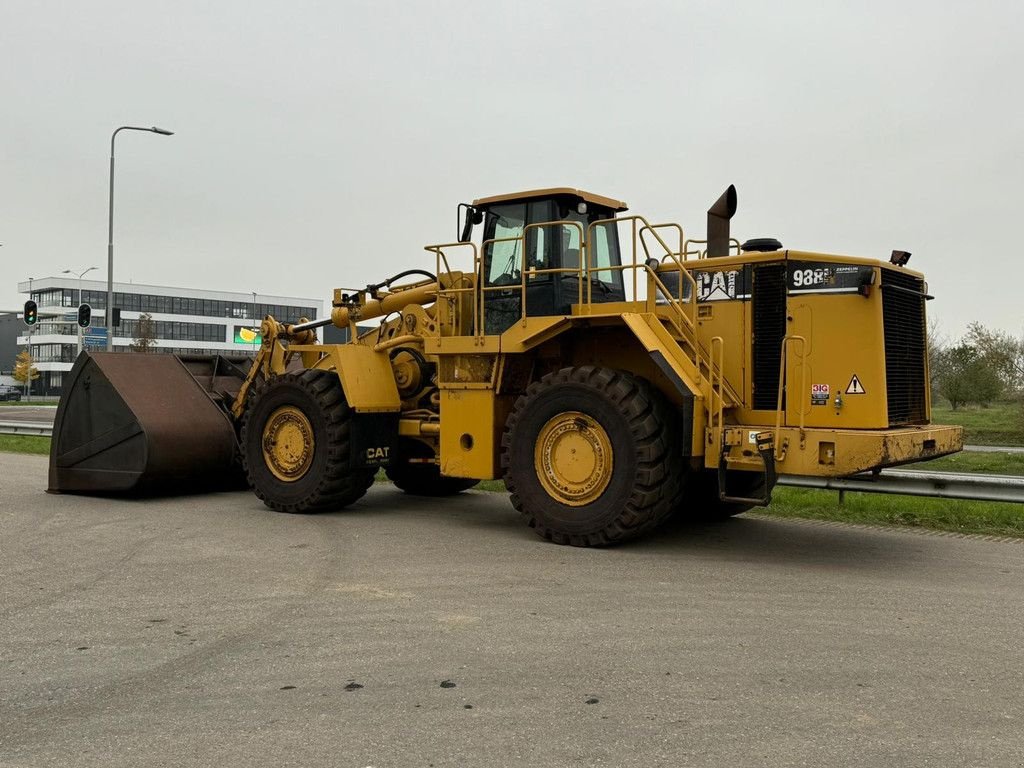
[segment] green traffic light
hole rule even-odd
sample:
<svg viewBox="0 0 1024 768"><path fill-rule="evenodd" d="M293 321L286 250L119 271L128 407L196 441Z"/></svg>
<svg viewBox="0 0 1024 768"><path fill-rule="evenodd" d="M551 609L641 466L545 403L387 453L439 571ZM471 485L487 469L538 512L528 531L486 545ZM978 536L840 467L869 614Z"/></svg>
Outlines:
<svg viewBox="0 0 1024 768"><path fill-rule="evenodd" d="M30 300L25 302L23 316L25 324L31 326L36 324L38 319L37 310L37 302Z"/></svg>

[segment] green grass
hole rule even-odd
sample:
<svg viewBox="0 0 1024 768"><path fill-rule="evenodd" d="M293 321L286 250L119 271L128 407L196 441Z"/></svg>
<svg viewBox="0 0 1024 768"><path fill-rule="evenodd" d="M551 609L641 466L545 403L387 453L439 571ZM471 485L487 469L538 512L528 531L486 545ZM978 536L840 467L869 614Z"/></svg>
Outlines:
<svg viewBox="0 0 1024 768"><path fill-rule="evenodd" d="M925 471L970 473L1009 475L1024 475L1024 453L1015 453L997 452L993 453L973 452L963 452L925 462L908 465L902 469Z"/></svg>
<svg viewBox="0 0 1024 768"><path fill-rule="evenodd" d="M483 480L474 488L477 490L502 493L506 492L505 482L499 479L497 480Z"/></svg>
<svg viewBox="0 0 1024 768"><path fill-rule="evenodd" d="M965 430L965 440L966 444L1020 446L1024 445L1024 407L1021 403L1010 402L1006 403L993 403L988 409L975 406L961 408L954 411L947 405L932 405L932 422L936 424L962 425Z"/></svg>
<svg viewBox="0 0 1024 768"><path fill-rule="evenodd" d="M795 488L777 488L773 493L773 501L769 508L754 511L780 518L798 518L933 529L961 533L1024 537L1024 512L1020 504L938 499L880 494L846 493L843 505L839 504L837 492Z"/></svg>
<svg viewBox="0 0 1024 768"><path fill-rule="evenodd" d="M56 398L47 398L35 397L30 401L23 399L20 401L0 401L0 408L7 407L32 406L49 405L57 405L60 399Z"/></svg>
<svg viewBox="0 0 1024 768"><path fill-rule="evenodd" d="M48 455L50 451L51 438L43 436L23 435L12 435L0 434L0 452L15 453Z"/></svg>

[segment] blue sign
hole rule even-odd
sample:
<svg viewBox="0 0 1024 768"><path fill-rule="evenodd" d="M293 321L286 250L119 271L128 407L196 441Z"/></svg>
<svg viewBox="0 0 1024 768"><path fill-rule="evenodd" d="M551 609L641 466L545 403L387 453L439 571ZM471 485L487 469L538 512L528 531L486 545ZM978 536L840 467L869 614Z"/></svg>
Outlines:
<svg viewBox="0 0 1024 768"><path fill-rule="evenodd" d="M83 335L83 342L86 347L106 347L107 341L107 329L103 327L91 327L86 329Z"/></svg>

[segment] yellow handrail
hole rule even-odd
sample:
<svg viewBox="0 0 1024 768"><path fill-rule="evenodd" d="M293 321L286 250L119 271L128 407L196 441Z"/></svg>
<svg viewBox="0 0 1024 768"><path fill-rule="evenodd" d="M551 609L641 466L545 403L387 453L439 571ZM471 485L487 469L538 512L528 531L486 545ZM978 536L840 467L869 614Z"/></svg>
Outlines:
<svg viewBox="0 0 1024 768"><path fill-rule="evenodd" d="M477 246L471 242L457 242L451 243L428 245L424 249L435 254L435 274L438 279L438 297L443 296L447 298L450 294L472 292L473 302L473 314L475 319L478 314L478 297L474 284L461 288L454 287L454 282L451 278L452 272L447 257L444 253L444 249L458 247L469 247L472 251L474 267L474 273L479 274L480 270L479 266L480 262ZM444 272L448 277L448 288L444 287L445 282L441 280L442 271L441 266L443 262Z"/></svg>
<svg viewBox="0 0 1024 768"><path fill-rule="evenodd" d="M524 227L522 234L513 237L493 238L483 241L479 248L473 243L451 243L426 246L426 250L435 254L437 275L452 273L444 249L467 246L472 249L476 287L455 288L451 280L438 293L445 296L473 291L473 313L477 336L485 335L486 302L488 293L508 291L518 287L521 304L521 319L524 323L528 315L526 300L527 278L550 274L574 274L578 279L578 305L593 305L593 275L632 270L633 301L637 300L639 270L645 270L648 276L648 310L652 312L658 290L667 298L673 315L668 318L680 336L688 340L694 364L700 365L703 352L695 342L697 283L685 265L688 243L699 242L685 239L683 228L675 223L652 224L639 214L596 220L585 229L580 222L565 220L529 224ZM577 266L539 269L527 267L526 237L529 229L574 226L580 235L580 257ZM629 222L632 237L630 263L603 266L595 263L592 245L594 227L616 225ZM500 242L522 242L518 286L514 283L496 286L487 284L484 255L488 247ZM676 296L646 261L651 258L649 234L664 252L659 263L671 263L681 275ZM671 230L676 233L677 249L673 250L658 231ZM688 299L683 284L684 278L690 289ZM647 258L641 263L638 258L641 250Z"/></svg>
<svg viewBox="0 0 1024 768"><path fill-rule="evenodd" d="M653 232L659 229L674 229L677 233L678 247L676 251L670 251L662 260L668 256L673 255L681 256L684 242L685 241L684 232L682 226L677 223L671 222L649 225L642 227L639 234L642 241L645 232L649 231ZM644 253L648 253L647 248Z"/></svg>
<svg viewBox="0 0 1024 768"><path fill-rule="evenodd" d="M657 231L660 228L676 227L682 237L682 228L675 224L666 224L652 225L642 216L636 214L595 221L589 225L590 231L598 226L630 222L633 242L631 252L632 264L621 264L620 269L633 269L633 299L636 300L637 290L637 270L645 268L651 272L646 263L647 259L642 263L637 263L637 240L647 257L651 258L646 239L642 236L644 232L650 232L664 251L666 256L671 258L694 287L696 284L692 277ZM688 304L694 306L689 316L685 311L679 310L685 318L686 324L692 329L695 325L695 302L696 292L694 291ZM596 271L613 271L616 267L601 267ZM664 290L665 296L671 299L671 291ZM683 299L681 295L677 301L681 303ZM638 228L637 223L643 224Z"/></svg>
<svg viewBox="0 0 1024 768"><path fill-rule="evenodd" d="M699 260L708 258L706 249L702 249L690 250L690 244L707 245L709 241L705 239L687 239L684 243L683 247L685 255L695 254ZM731 255L741 255L742 251L740 242L735 238L729 238L730 248L735 247L736 253Z"/></svg>
<svg viewBox="0 0 1024 768"><path fill-rule="evenodd" d="M775 459L781 462L784 458L784 453L780 453L781 443L779 436L782 426L783 412L784 389L787 378L787 349L790 342L800 342L800 354L801 382L798 399L806 395L806 338L798 335L788 335L783 338L781 350L781 361L779 379L776 426L775 434L776 452ZM798 408L799 420L799 428L802 436L805 427L804 412L802 405L802 399L796 401L801 404Z"/></svg>
<svg viewBox="0 0 1024 768"><path fill-rule="evenodd" d="M711 387L711 398L706 407L708 418L712 423L712 428L717 428L720 436L724 425L724 397L722 392L724 376L724 339L719 336L713 336L710 341L710 356L712 365L710 367L709 376ZM716 378L715 361L717 365L717 390L715 384ZM716 419L712 420L712 411L713 407ZM717 361L715 357L716 345L718 352ZM716 404L715 397L717 392L718 399ZM719 442L719 451L721 447Z"/></svg>

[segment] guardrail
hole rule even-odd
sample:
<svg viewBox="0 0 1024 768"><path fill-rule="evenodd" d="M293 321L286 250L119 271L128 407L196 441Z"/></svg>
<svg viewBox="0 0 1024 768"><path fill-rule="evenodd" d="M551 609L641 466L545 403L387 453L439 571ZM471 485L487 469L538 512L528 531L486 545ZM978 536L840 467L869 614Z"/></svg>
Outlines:
<svg viewBox="0 0 1024 768"><path fill-rule="evenodd" d="M52 436L52 424L40 422L0 421L0 434L12 434L31 435Z"/></svg>
<svg viewBox="0 0 1024 768"><path fill-rule="evenodd" d="M778 485L838 491L907 495L937 498L1024 503L1024 477L1013 476L934 472L910 470L888 470L877 474L864 474L846 478L832 478L785 475L778 477ZM0 421L0 434L12 434L52 436L52 424L37 422Z"/></svg>
<svg viewBox="0 0 1024 768"><path fill-rule="evenodd" d="M937 498L1024 503L1024 476L984 475L906 470L891 470L876 474L867 474L844 478L832 478L801 476L779 476L778 485L833 490L843 493L847 491L922 496Z"/></svg>

